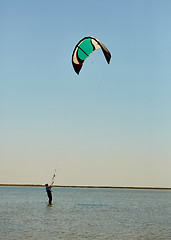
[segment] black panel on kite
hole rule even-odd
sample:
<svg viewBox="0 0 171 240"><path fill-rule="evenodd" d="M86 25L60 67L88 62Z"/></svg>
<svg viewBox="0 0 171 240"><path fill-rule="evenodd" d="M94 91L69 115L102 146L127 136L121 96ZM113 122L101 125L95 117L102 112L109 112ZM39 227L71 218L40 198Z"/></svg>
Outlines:
<svg viewBox="0 0 171 240"><path fill-rule="evenodd" d="M79 42L76 46L73 52L72 59L73 68L78 75L80 71L84 62L89 55L94 51L101 48L103 52L105 57L108 64L110 63L111 55L111 54L107 48L97 39L92 37L86 37L79 41Z"/></svg>

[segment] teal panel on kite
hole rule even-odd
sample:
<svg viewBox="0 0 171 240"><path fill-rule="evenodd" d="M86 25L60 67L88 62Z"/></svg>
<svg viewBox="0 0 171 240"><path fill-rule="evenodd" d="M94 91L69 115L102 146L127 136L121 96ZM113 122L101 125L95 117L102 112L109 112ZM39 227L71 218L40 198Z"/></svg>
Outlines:
<svg viewBox="0 0 171 240"><path fill-rule="evenodd" d="M92 37L86 37L79 41L75 48L73 52L72 59L73 68L78 75L80 71L84 62L89 55L94 51L101 48L103 52L105 57L108 64L110 63L111 55L111 54L107 48L97 39Z"/></svg>

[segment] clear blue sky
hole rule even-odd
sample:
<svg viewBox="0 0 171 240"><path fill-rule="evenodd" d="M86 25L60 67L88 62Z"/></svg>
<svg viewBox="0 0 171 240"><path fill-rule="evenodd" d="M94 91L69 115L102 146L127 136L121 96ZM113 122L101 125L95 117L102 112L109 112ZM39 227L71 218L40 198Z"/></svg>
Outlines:
<svg viewBox="0 0 171 240"><path fill-rule="evenodd" d="M170 29L171 17L171 0L145 0L77 1L31 0L27 1L17 0L0 0L0 7L0 138L0 183L39 183L43 184L50 181L55 168L57 172L56 184L71 185L101 185L124 186L160 186L171 187L171 146L171 33ZM101 50L96 51L87 59L79 76L74 72L71 62L72 52L77 42L85 36L93 36L99 39L111 52L112 56L111 63L107 65Z"/></svg>

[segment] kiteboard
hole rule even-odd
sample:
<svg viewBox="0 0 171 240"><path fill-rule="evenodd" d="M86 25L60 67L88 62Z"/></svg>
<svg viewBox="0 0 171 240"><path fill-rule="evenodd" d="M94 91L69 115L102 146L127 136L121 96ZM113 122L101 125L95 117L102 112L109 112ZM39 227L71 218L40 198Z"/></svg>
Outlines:
<svg viewBox="0 0 171 240"><path fill-rule="evenodd" d="M50 204L47 204L48 207L52 207L54 205Z"/></svg>

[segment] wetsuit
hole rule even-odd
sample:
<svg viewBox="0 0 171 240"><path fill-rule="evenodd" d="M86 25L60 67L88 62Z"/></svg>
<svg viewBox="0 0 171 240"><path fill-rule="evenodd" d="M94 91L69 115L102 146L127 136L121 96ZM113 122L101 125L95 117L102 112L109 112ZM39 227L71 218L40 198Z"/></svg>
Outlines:
<svg viewBox="0 0 171 240"><path fill-rule="evenodd" d="M49 200L49 204L52 204L52 198L51 187L50 186L46 186L46 189Z"/></svg>

